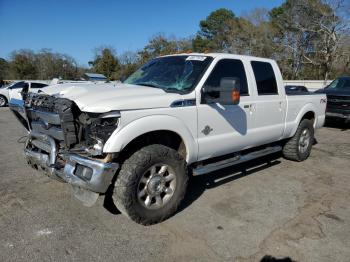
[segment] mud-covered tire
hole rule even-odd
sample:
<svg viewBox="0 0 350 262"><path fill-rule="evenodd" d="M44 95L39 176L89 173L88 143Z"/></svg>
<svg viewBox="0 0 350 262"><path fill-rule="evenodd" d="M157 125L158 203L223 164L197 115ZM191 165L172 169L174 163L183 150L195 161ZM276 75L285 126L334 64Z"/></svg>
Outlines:
<svg viewBox="0 0 350 262"><path fill-rule="evenodd" d="M0 107L6 107L8 104L7 98L5 96L1 95L0 96Z"/></svg>
<svg viewBox="0 0 350 262"><path fill-rule="evenodd" d="M312 121L307 119L303 119L300 123L296 132L294 136L287 141L283 148L283 155L286 159L299 162L306 160L309 157L314 140L314 132L313 123ZM305 144L306 142L302 143L303 137L305 133L308 133L309 135L307 146ZM304 147L301 145L304 144Z"/></svg>
<svg viewBox="0 0 350 262"><path fill-rule="evenodd" d="M157 144L144 147L130 156L122 165L119 173L117 176L112 197L115 204L119 211L137 223L144 225L149 225L161 222L174 214L185 195L188 181L186 162L177 151L168 147ZM169 166L175 174L176 180L176 187L175 187L171 197L162 207L155 209L151 209L145 206L139 198L140 182L145 176L145 172L159 163Z"/></svg>

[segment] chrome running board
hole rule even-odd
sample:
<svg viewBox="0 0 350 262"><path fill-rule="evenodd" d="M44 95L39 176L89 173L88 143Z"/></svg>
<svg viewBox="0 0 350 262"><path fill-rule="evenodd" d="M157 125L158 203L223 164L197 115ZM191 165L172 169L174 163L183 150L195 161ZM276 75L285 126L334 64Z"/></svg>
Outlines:
<svg viewBox="0 0 350 262"><path fill-rule="evenodd" d="M282 146L272 146L256 151L245 154L239 155L234 156L234 157L223 160L205 165L203 165L196 167L193 171L193 175L196 176L205 174L221 169L231 166L235 165L255 159L260 157L278 152L282 150Z"/></svg>

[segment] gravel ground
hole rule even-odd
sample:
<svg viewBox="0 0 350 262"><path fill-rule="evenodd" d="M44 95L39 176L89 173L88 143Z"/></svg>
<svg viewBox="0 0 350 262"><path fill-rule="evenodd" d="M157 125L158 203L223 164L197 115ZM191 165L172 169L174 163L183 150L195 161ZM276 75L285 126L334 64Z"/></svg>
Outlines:
<svg viewBox="0 0 350 262"><path fill-rule="evenodd" d="M192 179L185 202L175 216L160 224L146 227L134 223L111 208L110 204L101 197L93 208L86 208L71 196L69 185L52 180L27 166L22 153L23 144L16 142L25 132L10 113L8 108L0 109L0 173L0 261L202 261L260 261L263 256L268 254L277 257L289 257L297 261L350 261L350 127L342 125L327 127L319 130L316 136L318 144L314 146L311 157L306 161L301 163L289 162L278 155Z"/></svg>

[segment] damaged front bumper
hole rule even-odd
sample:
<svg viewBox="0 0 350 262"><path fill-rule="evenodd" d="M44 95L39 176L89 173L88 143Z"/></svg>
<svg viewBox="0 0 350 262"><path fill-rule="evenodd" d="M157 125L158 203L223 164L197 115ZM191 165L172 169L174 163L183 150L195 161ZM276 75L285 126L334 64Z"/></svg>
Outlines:
<svg viewBox="0 0 350 262"><path fill-rule="evenodd" d="M56 135L64 128L56 124L62 123L57 113L36 111L31 108L26 108L23 100L12 99L10 102L10 107L15 116L24 126L28 132L28 137L24 151L28 164L36 169L44 171L48 176L63 182L66 182L72 185L74 196L80 200L87 206L91 206L97 199L100 193L106 192L111 182L119 167L119 163L110 162L112 156L107 154L107 158L103 159L92 158L72 152L58 151L59 140ZM28 114L28 110L33 117L34 112L36 117L40 120L29 121ZM38 123L40 128L34 125Z"/></svg>
<svg viewBox="0 0 350 262"><path fill-rule="evenodd" d="M68 183L74 186L97 193L105 193L107 190L115 174L119 167L119 164L110 162L106 163L93 159L88 158L75 154L64 154L60 155L61 162L58 163L57 158L56 145L54 139L46 135L33 132L29 132L29 139L27 143L32 143L36 146L38 146L35 141L40 141L41 143L46 145L46 147L40 148L41 152L38 152L26 147L25 152L28 164L36 168L41 169L49 176ZM48 151L49 148L50 152L43 152L44 151Z"/></svg>

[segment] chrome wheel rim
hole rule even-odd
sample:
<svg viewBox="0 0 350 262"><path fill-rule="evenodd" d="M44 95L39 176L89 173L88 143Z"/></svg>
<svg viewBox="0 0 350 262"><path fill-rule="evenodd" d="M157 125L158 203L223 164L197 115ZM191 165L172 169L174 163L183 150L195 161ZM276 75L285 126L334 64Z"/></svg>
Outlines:
<svg viewBox="0 0 350 262"><path fill-rule="evenodd" d="M310 139L311 137L309 129L304 129L301 134L300 138L299 139L299 152L304 153L307 151L310 144Z"/></svg>
<svg viewBox="0 0 350 262"><path fill-rule="evenodd" d="M176 176L174 170L169 165L165 164L155 164L146 171L141 178L138 187L137 194L138 200L145 208L150 209L158 209L162 207L168 203L172 197L175 191L176 187Z"/></svg>
<svg viewBox="0 0 350 262"><path fill-rule="evenodd" d="M6 102L4 98L0 96L0 107L1 107L5 106Z"/></svg>

